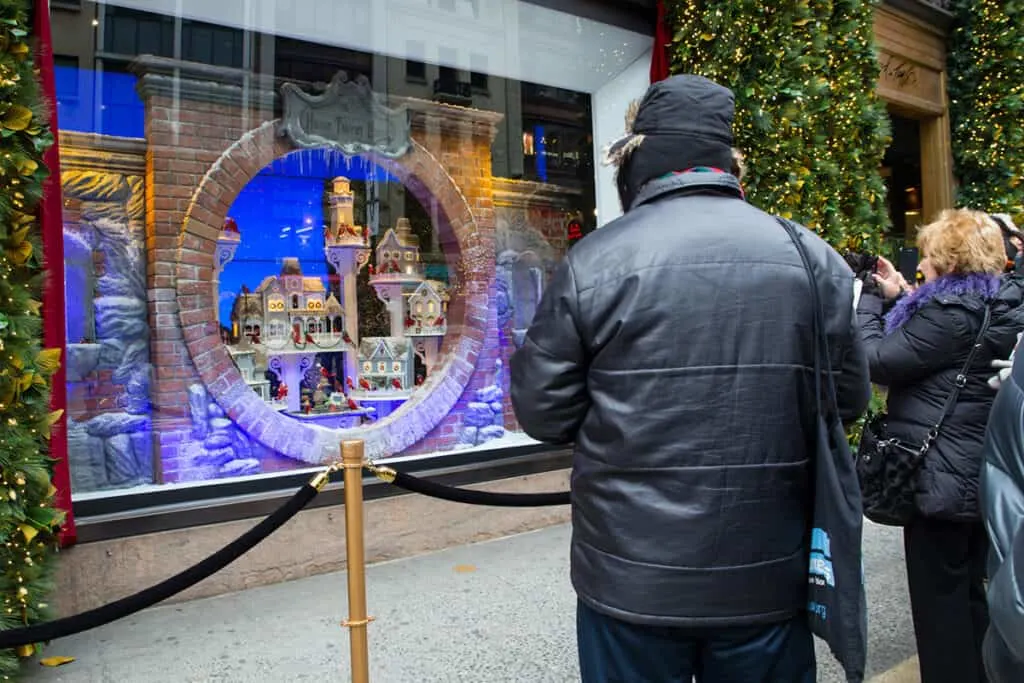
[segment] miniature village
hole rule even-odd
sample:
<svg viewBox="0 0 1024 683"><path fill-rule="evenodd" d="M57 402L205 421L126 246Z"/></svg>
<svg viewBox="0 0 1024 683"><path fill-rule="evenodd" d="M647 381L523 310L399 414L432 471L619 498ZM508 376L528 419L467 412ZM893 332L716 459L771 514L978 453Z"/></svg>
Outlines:
<svg viewBox="0 0 1024 683"><path fill-rule="evenodd" d="M222 335L246 383L269 405L296 419L313 421L325 427L346 428L383 418L399 407L439 364L441 347L447 328L448 286L444 283L426 278L420 254L420 243L407 218L401 218L377 240L371 264L370 229L354 224L354 196L347 177L334 178L329 196L329 218L324 227L325 257L338 275L338 292L329 291L320 277L305 276L298 258L283 258L279 274L265 276L254 292L243 286L232 307L229 333ZM364 267L368 269L369 283L387 309L389 336L360 338L357 278ZM242 239L240 228L230 218L224 225L218 245L220 263L229 262Z"/></svg>

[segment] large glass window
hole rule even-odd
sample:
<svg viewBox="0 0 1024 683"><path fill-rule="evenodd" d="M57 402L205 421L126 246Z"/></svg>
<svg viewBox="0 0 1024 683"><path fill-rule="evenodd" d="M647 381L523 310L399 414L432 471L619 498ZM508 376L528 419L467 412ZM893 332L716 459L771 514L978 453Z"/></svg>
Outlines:
<svg viewBox="0 0 1024 683"><path fill-rule="evenodd" d="M120 0L53 9L64 197L69 447L75 496L94 496L140 486L167 485L301 470L336 458L341 439L362 438L375 459L426 457L455 450L515 448L532 442L519 430L508 400L508 362L530 324L548 278L572 240L615 215L614 190L594 165L599 145L618 135L627 101L643 92L649 37L520 1L311 0L298 11L292 2L217 3L206 0Z"/></svg>

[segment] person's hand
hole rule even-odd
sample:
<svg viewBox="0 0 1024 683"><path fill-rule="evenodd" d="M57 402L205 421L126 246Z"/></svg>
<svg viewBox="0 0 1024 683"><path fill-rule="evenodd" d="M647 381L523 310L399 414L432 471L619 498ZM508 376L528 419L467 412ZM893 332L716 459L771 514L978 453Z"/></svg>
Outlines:
<svg viewBox="0 0 1024 683"><path fill-rule="evenodd" d="M877 272L872 276L882 294L884 299L889 300L895 298L901 294L910 290L910 287L903 276L893 265L889 260L879 255L877 265Z"/></svg>
<svg viewBox="0 0 1024 683"><path fill-rule="evenodd" d="M998 370L997 374L989 378L988 384L993 390L998 391L1003 383L1008 379L1012 371L1013 360L992 360L991 367Z"/></svg>
<svg viewBox="0 0 1024 683"><path fill-rule="evenodd" d="M995 359L991 361L990 367L997 370L997 374L988 379L988 384L992 389L998 391L1003 383L1007 380L1012 372L1012 368L1017 350L1019 346L1024 333L1017 333L1017 343L1008 360Z"/></svg>

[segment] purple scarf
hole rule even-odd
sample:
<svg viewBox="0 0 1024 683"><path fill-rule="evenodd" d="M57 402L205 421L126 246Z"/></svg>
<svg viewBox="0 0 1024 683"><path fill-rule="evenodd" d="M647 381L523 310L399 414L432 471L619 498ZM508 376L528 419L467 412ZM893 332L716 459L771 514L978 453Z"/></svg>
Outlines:
<svg viewBox="0 0 1024 683"><path fill-rule="evenodd" d="M933 298L943 295L962 295L975 292L988 301L996 295L1000 287L1001 280L998 275L972 273L968 274L951 274L942 276L921 286L912 293L899 299L885 316L885 334L890 334L901 327L919 310Z"/></svg>

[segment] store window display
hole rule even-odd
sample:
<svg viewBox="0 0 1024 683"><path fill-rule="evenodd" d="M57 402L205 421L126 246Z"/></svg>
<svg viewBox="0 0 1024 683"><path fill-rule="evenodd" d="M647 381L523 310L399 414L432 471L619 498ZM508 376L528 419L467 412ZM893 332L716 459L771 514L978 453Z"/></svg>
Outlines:
<svg viewBox="0 0 1024 683"><path fill-rule="evenodd" d="M79 14L53 9L56 45L80 23L95 20L92 42L79 40L81 54L58 67L58 113L62 136L67 292L69 449L75 495L100 495L117 489L265 475L307 468L335 458L341 439L360 438L375 459L420 457L462 449L499 449L528 444L509 407L504 369L531 320L548 276L569 246L569 230L593 229L599 201L593 163L602 87L644 56L651 40L637 34L512 0L456 18L417 3L352 1L316 4L316 13L352 10L351 21L331 34L310 17L282 18L270 5L244 18L211 3L83 3ZM510 21L523 31L546 17L554 25L580 27L580 42L558 47L581 60L594 47L582 39L608 33L617 49L600 71L571 60L563 71L530 66L537 36L520 37L482 59L483 43L508 34ZM466 30L462 44L400 18L414 9L438 26L457 20ZM193 60L174 47L177 39L192 43ZM294 45L304 45L305 63L295 60ZM424 68L410 78L410 59Z"/></svg>

